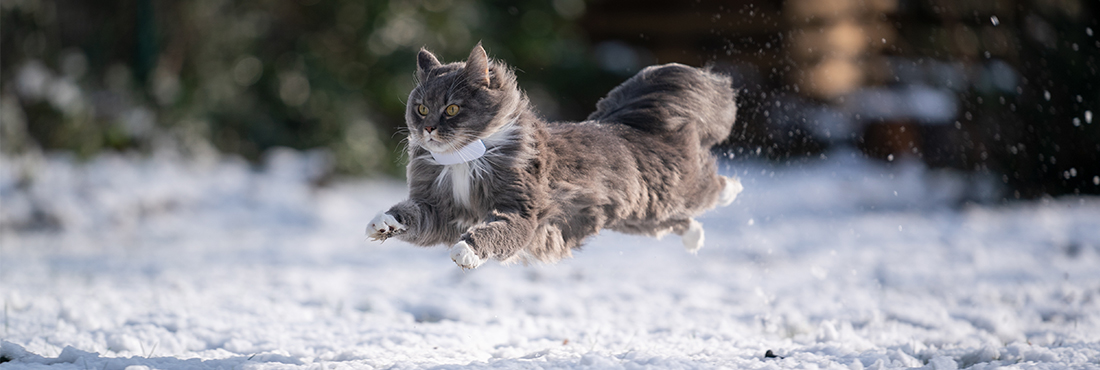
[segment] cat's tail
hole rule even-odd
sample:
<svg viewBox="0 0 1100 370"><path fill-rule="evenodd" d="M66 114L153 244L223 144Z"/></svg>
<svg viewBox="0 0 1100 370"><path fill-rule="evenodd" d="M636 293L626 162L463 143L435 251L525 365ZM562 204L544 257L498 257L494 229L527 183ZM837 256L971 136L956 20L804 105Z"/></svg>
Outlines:
<svg viewBox="0 0 1100 370"><path fill-rule="evenodd" d="M588 120L619 123L649 132L667 132L680 131L687 125L693 125L703 148L709 148L727 138L736 119L736 94L729 77L713 72L708 68L701 69L674 63L647 67L612 91L597 103L597 110L589 116Z"/></svg>

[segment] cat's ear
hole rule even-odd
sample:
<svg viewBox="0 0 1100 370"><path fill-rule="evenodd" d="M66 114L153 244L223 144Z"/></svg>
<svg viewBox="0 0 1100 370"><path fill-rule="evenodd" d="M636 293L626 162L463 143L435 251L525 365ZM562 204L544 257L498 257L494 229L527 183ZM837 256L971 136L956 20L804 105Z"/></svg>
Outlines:
<svg viewBox="0 0 1100 370"><path fill-rule="evenodd" d="M483 85L487 87L490 83L489 78L489 61L486 53L480 42L472 50L466 62L464 73L469 80L476 84Z"/></svg>
<svg viewBox="0 0 1100 370"><path fill-rule="evenodd" d="M422 48L418 54L417 59L417 76L420 81L424 81L428 75L430 70L440 66L441 64L434 54L423 48Z"/></svg>

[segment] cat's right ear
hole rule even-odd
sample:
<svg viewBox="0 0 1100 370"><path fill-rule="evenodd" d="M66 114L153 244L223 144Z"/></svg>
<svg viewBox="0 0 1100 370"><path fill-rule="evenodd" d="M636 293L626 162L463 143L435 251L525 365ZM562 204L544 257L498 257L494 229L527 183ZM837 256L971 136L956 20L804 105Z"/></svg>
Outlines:
<svg viewBox="0 0 1100 370"><path fill-rule="evenodd" d="M441 66L441 64L434 54L423 48L419 52L417 58L417 76L420 81L424 81L431 69Z"/></svg>

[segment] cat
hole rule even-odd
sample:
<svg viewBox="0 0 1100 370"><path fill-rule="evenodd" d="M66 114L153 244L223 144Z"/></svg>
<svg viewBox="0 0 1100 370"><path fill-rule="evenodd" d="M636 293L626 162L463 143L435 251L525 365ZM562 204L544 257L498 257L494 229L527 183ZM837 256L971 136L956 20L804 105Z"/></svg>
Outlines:
<svg viewBox="0 0 1100 370"><path fill-rule="evenodd" d="M718 175L711 147L727 138L736 119L736 94L729 77L711 71L678 64L649 66L617 87L597 103L597 109L584 122L546 122L537 115L524 92L519 89L514 71L502 62L490 60L479 42L465 62L442 64L434 54L422 48L417 56L417 86L410 92L405 117L409 132L407 173L409 198L378 214L367 226L368 237L382 241L392 237L420 246L451 245L451 259L463 269L474 269L487 260L552 263L572 255L572 251L603 229L659 237L670 232L681 236L687 250L694 253L704 244L703 226L692 218L707 210L732 203L743 187L738 179Z"/></svg>

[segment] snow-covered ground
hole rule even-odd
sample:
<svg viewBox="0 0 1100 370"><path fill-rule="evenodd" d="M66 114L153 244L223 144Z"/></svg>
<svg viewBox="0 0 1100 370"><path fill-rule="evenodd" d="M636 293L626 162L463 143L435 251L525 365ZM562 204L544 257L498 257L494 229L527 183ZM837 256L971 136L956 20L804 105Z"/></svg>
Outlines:
<svg viewBox="0 0 1100 370"><path fill-rule="evenodd" d="M254 171L238 160L182 161L166 155L145 159L106 155L81 166L59 158L33 161L0 157L0 294L4 310L0 368L97 369L162 369L577 368L644 368L851 369L925 367L930 369L1055 368L1100 368L1100 198L1081 197L1003 204L966 202L987 195L990 183L901 163L885 167L844 151L800 165L776 168L750 161L724 164L724 172L741 176L747 189L733 205L705 214L706 245L696 256L685 252L675 236L659 240L604 232L571 259L554 265L487 265L464 272L450 261L446 248L415 248L395 240L381 245L364 240L364 225L376 213L404 197L404 184L391 180L341 181L319 188L308 185L315 158L287 151L271 156L264 170ZM35 181L19 180L31 172Z"/></svg>

